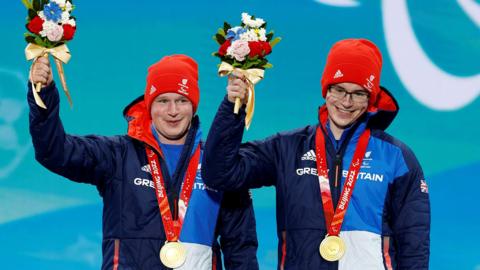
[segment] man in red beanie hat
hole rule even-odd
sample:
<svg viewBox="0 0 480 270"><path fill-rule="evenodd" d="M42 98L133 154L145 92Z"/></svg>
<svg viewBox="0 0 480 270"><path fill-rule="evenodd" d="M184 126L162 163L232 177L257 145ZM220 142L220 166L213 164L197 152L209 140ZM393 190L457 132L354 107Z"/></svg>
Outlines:
<svg viewBox="0 0 480 270"><path fill-rule="evenodd" d="M199 103L198 66L193 59L185 55L172 55L163 58L148 69L147 82L144 94L125 108L124 115L128 122L128 134L114 137L92 136L72 136L65 133L59 117L59 100L48 58L42 56L32 65L30 79L33 84L42 83L44 87L40 94L48 109L43 109L35 104L31 86L28 95L30 109L30 129L37 160L48 169L71 180L95 185L103 198L103 258L102 269L198 269L203 270L222 269L222 251L225 269L259 269L256 257L257 242L253 209L248 189L236 192L224 192L211 188L204 183L200 174L203 151L199 119L195 114Z"/></svg>
<svg viewBox="0 0 480 270"><path fill-rule="evenodd" d="M241 144L244 127L245 111L241 112L239 116L232 114L235 97L246 101L246 87L241 74L237 73L228 81L227 96L221 104L208 135L203 162L202 176L207 185L222 190L233 190L275 185L276 189L277 213L277 233L279 237L279 269L428 269L429 255L430 208L427 185L421 168L413 153L407 146L384 131L393 120L398 111L398 104L390 93L379 84L382 65L381 53L375 44L365 39L345 39L334 44L329 53L321 81L321 86L325 104L319 108L318 124L283 133L279 133L264 140Z"/></svg>

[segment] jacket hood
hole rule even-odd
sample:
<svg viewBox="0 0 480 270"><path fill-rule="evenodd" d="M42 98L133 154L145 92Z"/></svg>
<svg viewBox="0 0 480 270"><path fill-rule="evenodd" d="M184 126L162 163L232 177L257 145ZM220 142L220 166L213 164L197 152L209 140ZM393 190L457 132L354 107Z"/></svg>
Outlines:
<svg viewBox="0 0 480 270"><path fill-rule="evenodd" d="M380 91L374 104L370 104L367 112L368 116L366 117L368 120L367 127L373 129L377 129L384 130L391 124L398 113L399 109L399 105L393 96L386 88L381 86ZM328 111L325 104L320 107L318 113L319 121L324 128L328 120Z"/></svg>

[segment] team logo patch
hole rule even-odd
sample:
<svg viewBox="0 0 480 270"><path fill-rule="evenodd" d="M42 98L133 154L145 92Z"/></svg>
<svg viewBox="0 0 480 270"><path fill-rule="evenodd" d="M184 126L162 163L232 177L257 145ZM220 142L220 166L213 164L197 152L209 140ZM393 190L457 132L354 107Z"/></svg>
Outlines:
<svg viewBox="0 0 480 270"><path fill-rule="evenodd" d="M344 76L342 72L340 71L342 70L337 70L334 76L334 79L340 78Z"/></svg>
<svg viewBox="0 0 480 270"><path fill-rule="evenodd" d="M367 89L371 91L374 86L374 82L373 82L375 78L375 76L371 74L369 78L366 78L366 82L367 81L363 86Z"/></svg>
<svg viewBox="0 0 480 270"><path fill-rule="evenodd" d="M425 193L429 193L428 190L428 186L425 180L421 180L421 182L420 186L421 192Z"/></svg>
<svg viewBox="0 0 480 270"><path fill-rule="evenodd" d="M188 95L189 94L188 91L188 87L189 89L188 85L187 87L188 79L182 79L182 80L179 84L178 82L178 86L180 86L180 89L179 87L178 92L184 94L184 95Z"/></svg>
<svg viewBox="0 0 480 270"><path fill-rule="evenodd" d="M372 151L367 151L364 156L363 161L361 168L366 169L370 169L371 167L372 155Z"/></svg>
<svg viewBox="0 0 480 270"><path fill-rule="evenodd" d="M316 155L314 150L312 150L314 149L310 150L303 155L302 154L301 160L307 160L316 161Z"/></svg>
<svg viewBox="0 0 480 270"><path fill-rule="evenodd" d="M157 89L156 88L154 85L151 85L149 93L151 95L156 92Z"/></svg>
<svg viewBox="0 0 480 270"><path fill-rule="evenodd" d="M143 171L149 173L151 173L150 168L150 167L148 164L141 167L142 172Z"/></svg>

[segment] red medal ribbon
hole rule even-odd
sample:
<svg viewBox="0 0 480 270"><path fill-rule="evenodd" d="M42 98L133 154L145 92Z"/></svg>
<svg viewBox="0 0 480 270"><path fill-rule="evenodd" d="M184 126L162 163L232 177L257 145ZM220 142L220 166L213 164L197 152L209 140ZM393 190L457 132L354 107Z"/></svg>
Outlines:
<svg viewBox="0 0 480 270"><path fill-rule="evenodd" d="M150 148L146 147L146 152L152 175L158 203L161 217L167 239L168 242L178 241L183 223L183 219L190 199L194 184L200 157L200 145L199 145L189 163L184 179L180 193L180 199L179 204L183 203L182 207L183 213L179 215L179 220L173 220L165 188L164 179L161 172L159 160L157 154Z"/></svg>
<svg viewBox="0 0 480 270"><path fill-rule="evenodd" d="M358 177L358 173L361 167L365 153L367 148L370 135L370 130L366 129L360 137L343 187L336 209L334 210L328 175L328 169L326 159L325 139L320 127L317 127L315 140L316 148L317 169L319 180L322 201L328 233L331 236L338 236L353 192L354 187Z"/></svg>

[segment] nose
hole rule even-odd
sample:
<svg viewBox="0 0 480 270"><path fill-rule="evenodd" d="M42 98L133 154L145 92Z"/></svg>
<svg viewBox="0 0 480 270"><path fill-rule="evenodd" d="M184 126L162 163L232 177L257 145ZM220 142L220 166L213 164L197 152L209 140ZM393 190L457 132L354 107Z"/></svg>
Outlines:
<svg viewBox="0 0 480 270"><path fill-rule="evenodd" d="M351 93L347 93L341 101L342 105L346 107L349 107L353 105L352 96L352 94Z"/></svg>
<svg viewBox="0 0 480 270"><path fill-rule="evenodd" d="M168 106L167 111L169 115L174 116L178 114L178 108L176 102L170 102Z"/></svg>

